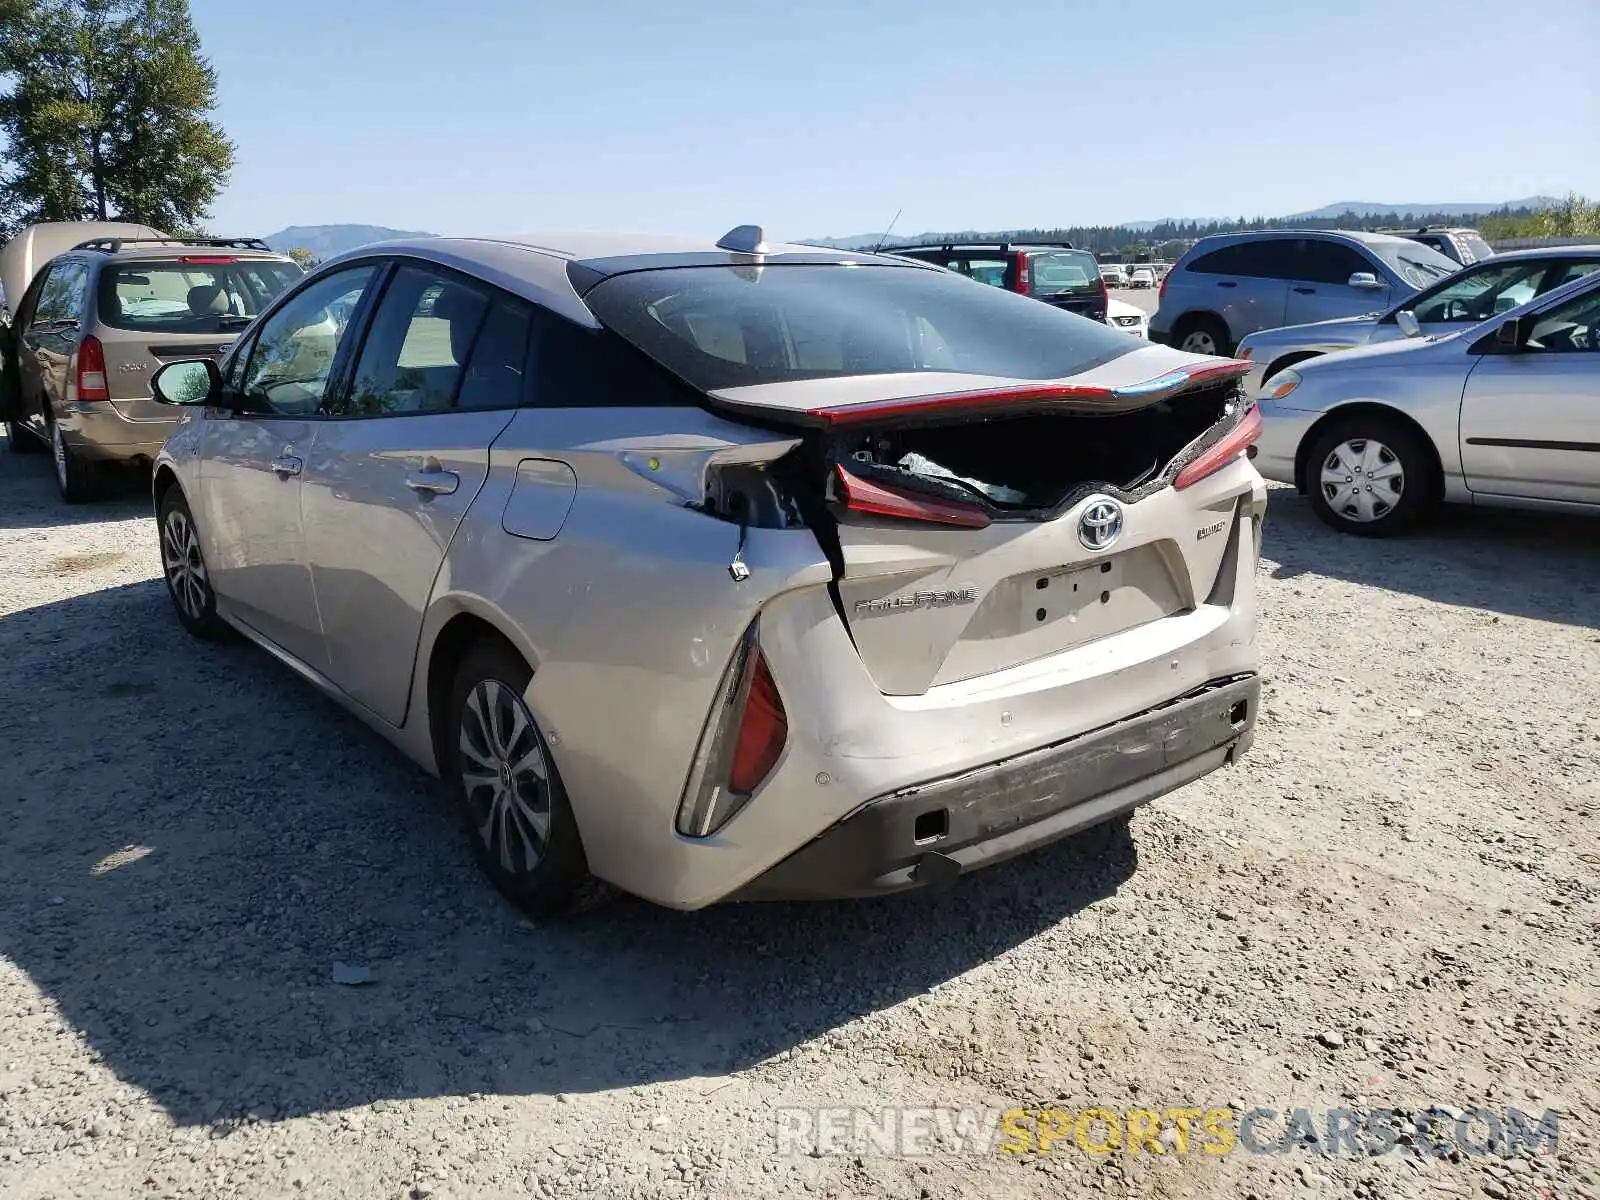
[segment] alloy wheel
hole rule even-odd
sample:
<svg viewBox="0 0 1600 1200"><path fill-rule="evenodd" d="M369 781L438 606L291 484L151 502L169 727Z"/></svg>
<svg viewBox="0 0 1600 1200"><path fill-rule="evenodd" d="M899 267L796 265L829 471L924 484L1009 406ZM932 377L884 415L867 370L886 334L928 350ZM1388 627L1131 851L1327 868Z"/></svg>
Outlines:
<svg viewBox="0 0 1600 1200"><path fill-rule="evenodd" d="M1196 329L1185 336L1179 348L1185 352L1208 355L1218 355L1219 351L1216 340L1210 331L1202 329Z"/></svg>
<svg viewBox="0 0 1600 1200"><path fill-rule="evenodd" d="M176 602L186 617L195 622L201 622L205 616L209 584L196 533L187 513L180 508L172 508L167 512L162 531L162 554L169 587Z"/></svg>
<svg viewBox="0 0 1600 1200"><path fill-rule="evenodd" d="M1402 462L1391 448L1374 438L1353 438L1340 443L1332 449L1322 464L1319 484L1324 499L1330 509L1342 518L1355 523L1366 524L1380 520L1394 511L1404 492L1405 474Z"/></svg>
<svg viewBox="0 0 1600 1200"><path fill-rule="evenodd" d="M541 739L532 716L521 696L513 688L491 678L475 685L461 711L457 742L461 784L482 845L508 874L533 871L543 859L550 838L551 800L549 773Z"/></svg>

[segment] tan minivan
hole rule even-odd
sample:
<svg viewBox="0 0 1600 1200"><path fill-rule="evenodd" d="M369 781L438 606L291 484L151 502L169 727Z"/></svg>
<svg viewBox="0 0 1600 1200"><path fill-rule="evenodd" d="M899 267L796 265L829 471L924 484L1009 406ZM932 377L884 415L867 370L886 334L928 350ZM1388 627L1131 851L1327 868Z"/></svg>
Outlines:
<svg viewBox="0 0 1600 1200"><path fill-rule="evenodd" d="M163 364L180 359L220 358L245 326L303 272L294 262L255 239L175 239L148 227L121 223L75 222L32 226L0 250L0 285L13 300L6 370L15 380L6 390L4 416L13 452L51 448L62 497L71 504L95 497L107 464L150 462L173 427L173 412L152 399L149 380Z"/></svg>

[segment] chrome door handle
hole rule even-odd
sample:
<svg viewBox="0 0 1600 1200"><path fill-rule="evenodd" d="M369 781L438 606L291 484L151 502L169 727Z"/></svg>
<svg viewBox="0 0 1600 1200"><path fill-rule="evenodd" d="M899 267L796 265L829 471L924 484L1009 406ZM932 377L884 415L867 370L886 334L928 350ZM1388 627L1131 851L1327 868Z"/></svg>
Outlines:
<svg viewBox="0 0 1600 1200"><path fill-rule="evenodd" d="M1305 286L1296 286L1292 290L1298 294L1315 294L1316 288Z"/></svg>
<svg viewBox="0 0 1600 1200"><path fill-rule="evenodd" d="M280 476L296 476L300 474L303 466L303 460L296 456L283 455L274 460L271 465L273 471Z"/></svg>
<svg viewBox="0 0 1600 1200"><path fill-rule="evenodd" d="M405 482L407 487L420 494L448 495L456 491L460 482L459 476L455 473L440 469L420 471L408 473Z"/></svg>

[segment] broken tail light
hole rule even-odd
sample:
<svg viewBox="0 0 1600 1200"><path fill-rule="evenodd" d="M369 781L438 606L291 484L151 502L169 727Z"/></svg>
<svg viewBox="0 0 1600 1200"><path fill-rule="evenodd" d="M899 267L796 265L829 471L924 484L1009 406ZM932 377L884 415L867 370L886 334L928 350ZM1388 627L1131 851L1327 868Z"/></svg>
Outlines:
<svg viewBox="0 0 1600 1200"><path fill-rule="evenodd" d="M677 832L690 837L708 837L724 826L746 804L771 775L788 740L787 715L772 673L759 644L757 623L752 623L740 642L718 688L716 704L707 720L678 812Z"/></svg>
<svg viewBox="0 0 1600 1200"><path fill-rule="evenodd" d="M847 510L852 512L970 528L985 528L991 523L988 513L980 505L905 492L862 479L837 466L841 497Z"/></svg>
<svg viewBox="0 0 1600 1200"><path fill-rule="evenodd" d="M1177 489L1186 488L1215 473L1228 465L1257 442L1262 430L1263 421L1259 412L1253 405L1235 425L1216 443L1179 472L1173 486Z"/></svg>

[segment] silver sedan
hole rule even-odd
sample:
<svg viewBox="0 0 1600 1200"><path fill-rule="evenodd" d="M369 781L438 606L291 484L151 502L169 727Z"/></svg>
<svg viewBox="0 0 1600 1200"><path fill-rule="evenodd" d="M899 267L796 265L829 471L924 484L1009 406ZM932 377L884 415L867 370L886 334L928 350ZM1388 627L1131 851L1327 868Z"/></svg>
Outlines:
<svg viewBox="0 0 1600 1200"><path fill-rule="evenodd" d="M1571 510L1600 515L1600 273L1591 273L1510 312L1457 333L1364 347L1315 359L1278 372L1263 389L1257 402L1264 422L1254 461L1263 476L1298 486L1322 520L1336 529L1366 537L1397 533L1441 501Z"/></svg>
<svg viewBox="0 0 1600 1200"><path fill-rule="evenodd" d="M1241 340L1236 356L1254 363L1248 383L1252 393L1281 370L1314 357L1359 346L1411 337L1454 333L1508 311L1600 267L1600 244L1512 251L1471 265L1386 309L1361 315L1258 331Z"/></svg>

